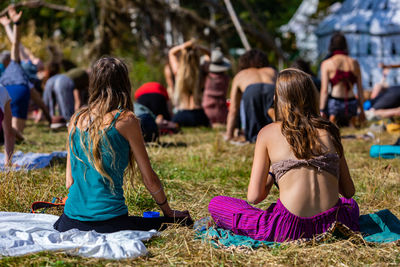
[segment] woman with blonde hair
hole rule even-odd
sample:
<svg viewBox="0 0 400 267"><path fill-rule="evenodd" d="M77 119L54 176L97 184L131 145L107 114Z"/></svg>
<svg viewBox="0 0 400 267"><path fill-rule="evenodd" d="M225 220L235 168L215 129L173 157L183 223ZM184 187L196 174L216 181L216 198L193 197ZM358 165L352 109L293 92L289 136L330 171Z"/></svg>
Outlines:
<svg viewBox="0 0 400 267"><path fill-rule="evenodd" d="M80 109L71 119L69 129L68 150L66 176L66 186L69 190L68 198L65 205L64 213L55 224L54 228L60 231L66 231L73 228L85 231L92 230L99 232L113 232L123 230L141 230L160 229L164 223L171 223L178 222L186 224L192 224L188 211L175 211L171 209L159 178L152 168L145 148L139 121L133 113L133 104L131 98L131 86L126 65L120 59L109 57L105 57L98 60L94 65L90 74L88 106ZM125 170L132 177L134 170L135 162L142 175L143 183L163 212L165 217L151 218L145 218L134 216L128 216L128 210L125 203L123 187Z"/></svg>
<svg viewBox="0 0 400 267"><path fill-rule="evenodd" d="M302 71L295 69L287 69L280 72L277 79L275 93L275 110L278 120L264 127L258 135L255 150L252 170L247 195L248 202L230 197L218 196L212 199L209 205L209 212L218 226L232 231L237 234L249 236L257 240L278 241L293 240L301 238L311 238L316 235L325 232L333 222L338 221L355 231L359 230L358 218L359 212L357 203L351 198L356 191L348 169L341 142L339 129L333 123L319 116L318 93L310 76ZM266 210L262 210L249 205L259 203L267 197L274 182L279 188L279 199ZM345 198L339 198L340 193Z"/></svg>
<svg viewBox="0 0 400 267"><path fill-rule="evenodd" d="M200 52L210 53L207 50L197 45L196 46L192 40L180 45L173 47L169 52L169 58L172 71L175 76L175 86L174 90L173 103L177 111L171 120L181 126L209 126L210 124L208 119L201 105L202 103L202 96L203 80L200 67Z"/></svg>

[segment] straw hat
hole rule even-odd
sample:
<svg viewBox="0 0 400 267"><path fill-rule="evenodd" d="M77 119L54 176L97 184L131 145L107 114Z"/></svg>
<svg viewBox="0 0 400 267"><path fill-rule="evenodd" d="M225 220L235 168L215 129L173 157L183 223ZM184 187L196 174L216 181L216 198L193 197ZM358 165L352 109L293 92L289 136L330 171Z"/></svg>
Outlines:
<svg viewBox="0 0 400 267"><path fill-rule="evenodd" d="M211 72L223 72L228 70L229 68L230 70L231 65L230 61L226 58L225 58L220 50L213 50L211 53L211 60L209 68L210 73Z"/></svg>

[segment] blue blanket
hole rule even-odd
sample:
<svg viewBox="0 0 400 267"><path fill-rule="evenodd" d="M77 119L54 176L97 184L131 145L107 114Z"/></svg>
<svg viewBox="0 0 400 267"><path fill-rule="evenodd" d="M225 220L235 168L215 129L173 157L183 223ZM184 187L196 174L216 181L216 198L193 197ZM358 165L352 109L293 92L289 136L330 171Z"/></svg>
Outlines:
<svg viewBox="0 0 400 267"><path fill-rule="evenodd" d="M359 218L361 232L365 241L369 242L384 243L394 242L400 240L400 220L388 210L382 210L375 213L363 215ZM270 247L275 247L280 245L281 243L255 240L246 236L236 235L231 231L213 227L210 226L210 218L204 218L196 222L195 221L196 238L210 243L215 247L246 247L254 249L265 246Z"/></svg>
<svg viewBox="0 0 400 267"><path fill-rule="evenodd" d="M393 214L389 210L385 209L372 214L362 215L359 219L360 226L360 230L363 235L365 240L369 242L386 243L395 241L400 240L400 220Z"/></svg>
<svg viewBox="0 0 400 267"><path fill-rule="evenodd" d="M380 157L386 159L392 159L397 157L400 158L400 145L372 145L370 149L370 155L372 158L376 158Z"/></svg>
<svg viewBox="0 0 400 267"><path fill-rule="evenodd" d="M13 165L12 170L18 171L19 170L27 170L38 169L43 168L49 165L51 160L56 157L59 158L66 158L68 152L64 151L58 151L50 153L36 153L28 152L30 153L25 153L18 151L14 153L12 161ZM0 171L10 170L4 166L5 159L5 155L2 153L0 153Z"/></svg>

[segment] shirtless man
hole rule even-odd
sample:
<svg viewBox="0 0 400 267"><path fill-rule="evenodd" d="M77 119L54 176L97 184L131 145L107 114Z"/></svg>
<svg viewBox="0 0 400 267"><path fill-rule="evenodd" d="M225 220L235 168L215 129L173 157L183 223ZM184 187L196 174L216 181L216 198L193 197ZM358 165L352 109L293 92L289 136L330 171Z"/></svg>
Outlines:
<svg viewBox="0 0 400 267"><path fill-rule="evenodd" d="M240 109L241 123L245 133L246 140L250 142L255 142L259 131L266 125L272 122L271 118L268 114L268 109L271 108L274 100L274 92L277 73L275 69L269 66L267 55L260 50L253 49L242 55L239 60L239 71L233 79L230 96L231 102L227 119L227 128L225 136L225 140L231 140L234 136L235 122Z"/></svg>

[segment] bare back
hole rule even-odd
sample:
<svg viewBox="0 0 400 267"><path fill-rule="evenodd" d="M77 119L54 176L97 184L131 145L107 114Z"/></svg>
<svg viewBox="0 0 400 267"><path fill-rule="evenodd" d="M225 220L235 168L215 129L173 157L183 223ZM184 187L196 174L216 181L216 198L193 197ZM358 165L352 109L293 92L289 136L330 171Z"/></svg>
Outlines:
<svg viewBox="0 0 400 267"><path fill-rule="evenodd" d="M357 61L350 57L346 55L335 55L325 61L322 63L326 66L325 71L327 71L327 75L329 79L329 81L333 79L336 75L337 71L350 72L357 78L360 76L360 72L359 67ZM352 89L347 92L347 86L344 82L340 82L332 86L332 90L331 95L338 98L354 98L354 93ZM352 88L354 84L351 84L351 88Z"/></svg>
<svg viewBox="0 0 400 267"><path fill-rule="evenodd" d="M302 166L291 169L287 172L278 181L280 196L280 200L289 211L294 214L301 217L310 217L327 210L332 207L337 203L339 194L339 185L338 178L324 170L320 171L316 168L312 166ZM290 159L297 160L288 143L281 132L281 123L274 123L266 127L268 133L263 136L267 137L265 141L267 146L268 153L271 164ZM335 148L327 131L319 130L319 141L324 147L324 153L336 153Z"/></svg>
<svg viewBox="0 0 400 267"><path fill-rule="evenodd" d="M238 86L241 92L243 93L247 87L248 86L252 84L261 83L275 84L277 74L276 70L270 67L266 67L262 68L251 68L245 69L241 71L235 76L234 80L236 80Z"/></svg>

